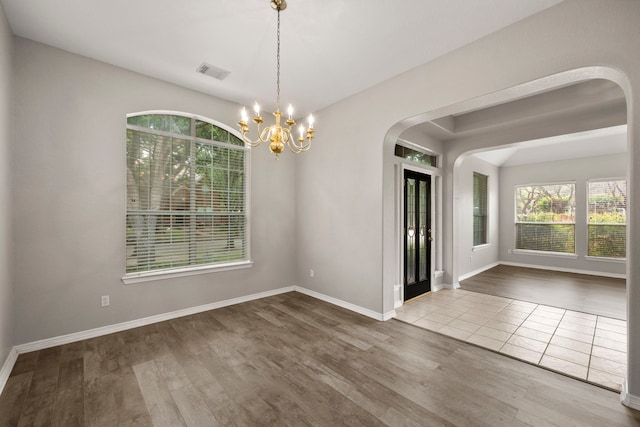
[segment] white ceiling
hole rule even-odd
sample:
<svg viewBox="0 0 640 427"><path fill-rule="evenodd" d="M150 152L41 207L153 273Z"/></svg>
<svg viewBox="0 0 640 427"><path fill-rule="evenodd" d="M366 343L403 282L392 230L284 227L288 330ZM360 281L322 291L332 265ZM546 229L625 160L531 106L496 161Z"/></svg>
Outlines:
<svg viewBox="0 0 640 427"><path fill-rule="evenodd" d="M257 99L268 109L275 108L275 44L276 14L267 0L1 0L13 32L17 35L249 106ZM557 3L562 0L289 0L287 9L281 13L281 58L282 104L294 103L300 116L319 109L451 51ZM230 71L230 75L222 82L198 73L195 69L204 61Z"/></svg>
<svg viewBox="0 0 640 427"><path fill-rule="evenodd" d="M476 153L474 155L479 158L500 167L504 167L547 162L552 161L626 153L627 149L627 125L621 125L612 127L536 140L519 143L508 147Z"/></svg>

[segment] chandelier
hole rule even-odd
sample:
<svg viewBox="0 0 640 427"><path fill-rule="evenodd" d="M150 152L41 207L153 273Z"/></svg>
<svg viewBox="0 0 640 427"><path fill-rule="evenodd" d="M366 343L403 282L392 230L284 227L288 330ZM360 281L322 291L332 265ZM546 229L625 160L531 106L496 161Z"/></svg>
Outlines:
<svg viewBox="0 0 640 427"><path fill-rule="evenodd" d="M292 128L296 124L293 118L293 108L290 103L287 110L288 116L282 127L281 122L282 113L280 110L280 12L286 8L287 4L285 0L270 0L271 7L277 11L277 55L276 59L277 65L276 92L276 110L273 114L275 117L275 124L269 126L261 129L264 120L260 115L260 108L257 101L254 106L254 116L252 120L257 126L257 139L253 141L247 136L249 132L247 109L243 107L241 114L241 120L237 122L245 142L253 148L264 142L270 141L269 148L277 157L284 150L285 144L294 153L298 153L309 150L314 134L314 130L313 126L314 120L312 115L309 115L307 129L305 130L303 125L299 125L299 135L297 139Z"/></svg>

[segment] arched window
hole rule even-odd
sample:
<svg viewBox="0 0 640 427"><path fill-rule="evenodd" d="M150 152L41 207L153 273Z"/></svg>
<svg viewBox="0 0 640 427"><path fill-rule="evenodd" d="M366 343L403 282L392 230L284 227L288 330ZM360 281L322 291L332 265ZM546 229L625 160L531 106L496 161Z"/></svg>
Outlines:
<svg viewBox="0 0 640 427"><path fill-rule="evenodd" d="M127 118L127 141L126 271L125 282L127 278L223 267L248 263L247 196L247 148L233 130L202 117L155 112L132 115Z"/></svg>

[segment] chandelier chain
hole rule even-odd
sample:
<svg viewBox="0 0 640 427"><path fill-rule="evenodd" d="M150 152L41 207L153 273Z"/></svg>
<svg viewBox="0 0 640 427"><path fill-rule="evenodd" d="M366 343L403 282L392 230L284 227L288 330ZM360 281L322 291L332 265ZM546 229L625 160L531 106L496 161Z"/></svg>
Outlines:
<svg viewBox="0 0 640 427"><path fill-rule="evenodd" d="M277 103L277 111L280 111L280 10L278 7L277 14L277 95L276 99Z"/></svg>
<svg viewBox="0 0 640 427"><path fill-rule="evenodd" d="M286 146L295 154L309 150L311 142L314 137L313 116L309 114L308 125L306 132L303 125L299 125L299 135L296 139L292 127L297 124L293 118L293 107L289 105L285 118L280 110L280 88L281 66L280 62L281 50L281 36L280 27L281 21L280 12L287 7L286 0L270 0L271 6L277 13L277 47L276 98L277 108L273 113L276 123L262 128L264 120L260 113L260 107L256 101L254 108L255 114L252 120L257 126L257 136L255 140L248 137L249 129L249 119L246 108L242 108L240 121L238 123L244 142L251 147L255 147L262 143L269 143L269 149L276 155L276 159Z"/></svg>

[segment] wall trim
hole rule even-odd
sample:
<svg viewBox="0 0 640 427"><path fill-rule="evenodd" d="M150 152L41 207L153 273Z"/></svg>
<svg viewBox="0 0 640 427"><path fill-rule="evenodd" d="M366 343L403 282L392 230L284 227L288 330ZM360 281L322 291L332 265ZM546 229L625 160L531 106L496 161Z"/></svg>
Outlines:
<svg viewBox="0 0 640 427"><path fill-rule="evenodd" d="M18 357L18 352L14 346L9 352L5 361L0 371L0 394L2 393L7 382L9 378L11 372L16 362Z"/></svg>
<svg viewBox="0 0 640 427"><path fill-rule="evenodd" d="M489 264L477 269L463 275L459 276L458 281L458 282L464 280L481 273L487 270L497 266L500 265L500 262L495 262L490 264Z"/></svg>
<svg viewBox="0 0 640 427"><path fill-rule="evenodd" d="M395 309L385 313L381 313L356 305L321 293L302 287L296 286L294 290L301 293L332 304L377 320L382 321L388 320L396 316Z"/></svg>
<svg viewBox="0 0 640 427"><path fill-rule="evenodd" d="M45 339L29 343L21 344L14 347L18 354L26 353L96 337L148 325L189 315L263 298L280 294L294 291L294 287L290 286L263 292L216 302L174 311L130 321L115 324L69 334Z"/></svg>
<svg viewBox="0 0 640 427"><path fill-rule="evenodd" d="M572 273L589 275L622 279L626 279L626 274L611 273L577 269L557 267L539 265L531 264L500 261L498 264L518 267L531 268L556 271Z"/></svg>
<svg viewBox="0 0 640 427"><path fill-rule="evenodd" d="M632 395L628 393L627 382L628 381L624 380L622 386L622 390L620 395L620 399L622 404L628 407L636 410L640 410L640 397L638 396Z"/></svg>

